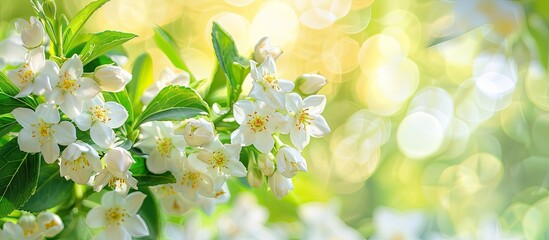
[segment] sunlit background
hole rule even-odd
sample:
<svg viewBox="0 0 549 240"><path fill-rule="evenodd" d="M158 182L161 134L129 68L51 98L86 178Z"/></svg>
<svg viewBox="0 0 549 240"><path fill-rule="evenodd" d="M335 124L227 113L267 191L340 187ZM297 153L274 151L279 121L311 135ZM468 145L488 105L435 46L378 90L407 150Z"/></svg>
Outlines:
<svg viewBox="0 0 549 240"><path fill-rule="evenodd" d="M134 59L145 51L152 54L156 77L165 66L173 66L153 42L153 26L161 26L175 38L183 58L197 79L210 79L216 61L210 38L211 22L216 21L232 35L242 55L251 55L256 41L269 35L272 45L281 47L284 53L276 60L280 77L293 80L303 73L318 73L327 77L328 85L319 93L327 95L329 102L324 114L333 132L326 138L313 140L303 153L308 161L308 172L298 174L294 179L295 190L279 201L266 189L247 189L236 181L231 184L231 202L220 206L211 217L197 211L172 228L192 236L218 236L247 227L243 219L259 223L256 231L282 238L328 237L330 231L337 232L345 239L375 236L380 239L445 239L456 236L468 239L549 238L549 112L549 79L547 74L549 47L549 1L478 0L273 0L269 1L251 0L198 1L182 0L112 0L93 16L85 31L94 32L110 29L136 33L140 36L125 45L130 56L124 68L130 70ZM34 13L27 0L2 0L0 11L0 29L5 38L13 29L13 21L19 17L27 18ZM90 1L58 1L60 10L71 17ZM256 199L244 193L252 192Z"/></svg>

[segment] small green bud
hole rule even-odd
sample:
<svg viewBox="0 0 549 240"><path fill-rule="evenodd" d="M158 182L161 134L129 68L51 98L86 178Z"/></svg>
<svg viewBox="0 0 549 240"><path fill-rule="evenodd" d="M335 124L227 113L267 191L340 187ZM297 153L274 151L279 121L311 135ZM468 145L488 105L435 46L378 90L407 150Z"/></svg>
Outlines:
<svg viewBox="0 0 549 240"><path fill-rule="evenodd" d="M52 19L56 19L56 13L57 9L56 5L55 0L45 0L42 5L43 10L45 15L49 18Z"/></svg>

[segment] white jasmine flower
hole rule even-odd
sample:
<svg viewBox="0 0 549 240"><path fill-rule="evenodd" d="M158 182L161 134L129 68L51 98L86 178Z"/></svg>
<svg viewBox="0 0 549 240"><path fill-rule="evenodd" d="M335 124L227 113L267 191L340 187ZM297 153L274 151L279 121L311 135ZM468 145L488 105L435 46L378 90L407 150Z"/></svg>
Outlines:
<svg viewBox="0 0 549 240"><path fill-rule="evenodd" d="M24 237L24 235L23 230L20 225L12 223L13 222L5 222L1 231L0 229L0 239L7 240L15 240L28 239Z"/></svg>
<svg viewBox="0 0 549 240"><path fill-rule="evenodd" d="M129 192L129 187L137 189L137 181L132 175L129 169L134 162L135 162L130 153L126 150L120 147L110 148L104 155L104 160L106 167L95 177L94 190L98 192L106 185L108 185L113 188L114 188L116 192L125 193Z"/></svg>
<svg viewBox="0 0 549 240"><path fill-rule="evenodd" d="M59 216L51 212L41 212L37 217L37 221L40 228L43 233L44 237L50 238L55 236L61 232L63 230L64 226L62 221Z"/></svg>
<svg viewBox="0 0 549 240"><path fill-rule="evenodd" d="M270 45L270 38L268 37L263 37L263 38L259 40L254 49L254 60L262 64L269 55L275 60L282 54L282 50L278 47Z"/></svg>
<svg viewBox="0 0 549 240"><path fill-rule="evenodd" d="M258 150L264 153L270 152L274 145L274 139L272 138L272 134L278 131L278 132L287 133L288 129L286 118L264 103L260 101L252 102L248 100L238 100L234 106L234 117L236 121L240 126L238 129L231 134L231 139L233 143L240 143L244 146L254 145Z"/></svg>
<svg viewBox="0 0 549 240"><path fill-rule="evenodd" d="M88 144L81 141L77 141L72 143L66 147L61 156L60 165L60 175L67 179L71 179L75 182L79 184L87 184L94 173L99 173L102 169L101 163L99 155L95 149Z"/></svg>
<svg viewBox="0 0 549 240"><path fill-rule="evenodd" d="M56 106L52 104L40 104L37 108L35 113L33 110L25 108L17 108L12 111L12 114L17 122L23 127L18 136L18 143L21 151L32 153L41 152L44 157L44 160L48 163L52 163L59 157L60 151L58 144L66 146L75 141L76 141L76 131L72 123L65 121L60 122L60 117Z"/></svg>
<svg viewBox="0 0 549 240"><path fill-rule="evenodd" d="M42 231L39 226L34 215L28 213L24 213L18 220L18 224L21 228L23 232L23 235L25 239L37 239L42 237Z"/></svg>
<svg viewBox="0 0 549 240"><path fill-rule="evenodd" d="M202 118L194 119L189 120L183 131L183 135L188 145L194 147L201 146L208 143L214 139L214 129L212 123Z"/></svg>
<svg viewBox="0 0 549 240"><path fill-rule="evenodd" d="M325 96L319 95L313 95L308 97L303 100L301 98L298 94L292 93L286 95L286 105L290 118L291 129L290 134L291 141L298 150L302 150L310 141L310 136L317 137L322 137L329 133L330 129L324 117L320 115L323 111L326 104L326 100Z"/></svg>
<svg viewBox="0 0 549 240"><path fill-rule="evenodd" d="M110 101L105 103L100 94L83 103L83 110L74 120L79 129L83 131L90 130L90 136L94 143L100 147L106 149L110 148L115 143L115 134L113 129L121 127L124 124L128 117L128 112L123 106L115 102Z"/></svg>
<svg viewBox="0 0 549 240"><path fill-rule="evenodd" d="M123 90L127 84L131 81L132 77L130 73L118 66L107 65L105 66L101 66L96 69L94 75L95 79L102 91L113 92L119 92Z"/></svg>
<svg viewBox="0 0 549 240"><path fill-rule="evenodd" d="M261 172L262 173L266 176L270 176L274 173L275 169L275 164L274 157L272 153L260 153L258 157L258 166Z"/></svg>
<svg viewBox="0 0 549 240"><path fill-rule="evenodd" d="M45 34L43 25L38 18L34 17L30 17L30 22L23 19L18 19L16 22L16 29L21 35L21 39L23 44L26 48L31 49L35 48L39 46L43 43Z"/></svg>
<svg viewBox="0 0 549 240"><path fill-rule="evenodd" d="M84 100L90 99L95 96L100 92L100 88L94 80L86 77L82 77L83 73L83 66L79 57L75 54L73 57L64 62L60 70L56 65L54 71L59 73L49 77L49 82L51 87L51 91L47 91L45 95L48 101L59 105L61 110L70 118L72 119L79 115L82 111Z"/></svg>
<svg viewBox="0 0 549 240"><path fill-rule="evenodd" d="M174 127L172 122L162 121L163 122L147 122L141 126L141 130L140 141L134 145L139 148L144 152L150 154L146 162L147 168L152 172L158 174L163 173L171 169L178 164L175 163L181 160L185 151L186 144L183 136L174 134Z"/></svg>
<svg viewBox="0 0 549 240"><path fill-rule="evenodd" d="M55 75L54 69L58 67L54 62L45 60L44 47L38 47L27 52L23 65L13 70L7 71L7 75L11 82L21 90L15 97L18 98L27 96L31 93L38 95L44 94L44 93L49 87L48 79L50 75Z"/></svg>
<svg viewBox="0 0 549 240"><path fill-rule="evenodd" d="M284 109L285 93L293 91L294 83L291 81L279 79L277 76L275 62L272 56L269 55L263 63L258 68L253 60L250 60L251 71L250 72L252 78L254 79L252 88L249 95L254 98L261 100L278 109Z"/></svg>
<svg viewBox="0 0 549 240"><path fill-rule="evenodd" d="M297 174L297 171L301 171L305 172L307 171L307 167L305 159L301 156L300 152L295 149L288 146L284 146L278 150L276 157L277 163L277 169L284 177L291 178Z"/></svg>
<svg viewBox="0 0 549 240"><path fill-rule="evenodd" d="M215 169L218 173L222 173L231 176L242 177L246 176L246 169L244 165L240 162L240 158L241 144L222 144L217 137L213 141L198 153L197 158L206 163L210 168Z"/></svg>
<svg viewBox="0 0 549 240"><path fill-rule="evenodd" d="M147 226L139 214L137 214L146 196L145 194L136 191L129 194L125 197L113 191L109 191L102 196L101 205L92 209L86 216L86 224L92 228L104 228L104 230L97 235L94 239L107 239L130 240L134 237L143 237L149 235L149 231Z"/></svg>
<svg viewBox="0 0 549 240"><path fill-rule="evenodd" d="M375 208L373 219L374 217L375 233L373 239L411 239L409 240L421 239L421 235L424 227L424 218L422 214L418 212L403 213L399 213L391 209L382 207Z"/></svg>
<svg viewBox="0 0 549 240"><path fill-rule="evenodd" d="M172 85L188 86L190 82L190 77L188 73L184 71L176 75L170 68L165 67L161 73L160 78L153 82L143 93L141 100L143 104L148 105L150 102L164 87Z"/></svg>
<svg viewBox="0 0 549 240"><path fill-rule="evenodd" d="M278 199L279 199L285 196L289 193L289 191L294 189L293 184L290 178L287 178L282 175L279 171L275 171L269 178L268 176L268 182L271 190L275 195Z"/></svg>
<svg viewBox="0 0 549 240"><path fill-rule="evenodd" d="M306 95L311 95L316 93L323 87L327 84L327 81L325 77L321 75L317 74L302 74L296 81L296 85L300 92Z"/></svg>
<svg viewBox="0 0 549 240"><path fill-rule="evenodd" d="M195 202L199 193L205 196L215 196L215 190L219 180L214 178L208 170L208 165L196 158L198 154L194 153L181 163L176 170L172 172L177 181L175 186L177 191L181 192L183 196Z"/></svg>

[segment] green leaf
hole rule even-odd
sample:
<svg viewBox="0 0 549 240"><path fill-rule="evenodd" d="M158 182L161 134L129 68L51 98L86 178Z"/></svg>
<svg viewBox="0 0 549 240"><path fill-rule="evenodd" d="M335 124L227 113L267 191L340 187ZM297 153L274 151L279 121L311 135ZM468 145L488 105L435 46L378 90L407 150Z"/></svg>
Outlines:
<svg viewBox="0 0 549 240"><path fill-rule="evenodd" d="M218 63L215 68L214 73L211 79L211 83L208 87L205 94L205 101L211 104L216 103L214 102L221 103L219 102L223 99L219 99L222 97L226 97L225 92L221 91L226 88L227 84L227 79L225 74L222 70L220 64Z"/></svg>
<svg viewBox="0 0 549 240"><path fill-rule="evenodd" d="M17 95L20 91L9 79L5 73L0 71L0 91L5 93L11 96L13 96Z"/></svg>
<svg viewBox="0 0 549 240"><path fill-rule="evenodd" d="M17 99L2 92L0 92L0 115L6 114L11 112L12 111L16 108L22 107L25 108L29 107L25 102L25 101L21 99Z"/></svg>
<svg viewBox="0 0 549 240"><path fill-rule="evenodd" d="M138 180L138 189L142 189L143 187L160 185L161 184L165 184L174 183L176 182L175 177L169 172L167 172L162 174L158 174L148 173L144 175L134 175L134 179Z"/></svg>
<svg viewBox="0 0 549 240"><path fill-rule="evenodd" d="M231 88L228 89L228 104L231 105L237 100L242 90L242 84L246 76L250 70L249 63L246 58L240 56L232 37L215 22L214 21L212 29L212 36L213 46L219 63L221 68L225 74Z"/></svg>
<svg viewBox="0 0 549 240"><path fill-rule="evenodd" d="M99 33L95 33L86 44L82 50L81 57L83 65L85 65L100 56L106 53L110 50L138 36L131 33L127 33L107 30Z"/></svg>
<svg viewBox="0 0 549 240"><path fill-rule="evenodd" d="M153 81L153 64L151 56L147 53L144 53L137 58L133 66L132 73L132 80L126 86L130 101L133 102L133 110L136 116L141 112L142 106L140 98L145 90Z"/></svg>
<svg viewBox="0 0 549 240"><path fill-rule="evenodd" d="M75 15L68 25L64 33L64 38L65 50L70 49L73 39L92 15L96 11L107 2L110 0L98 0L93 2L92 2L86 6Z"/></svg>
<svg viewBox="0 0 549 240"><path fill-rule="evenodd" d="M20 128L19 124L16 122L14 118L9 115L3 115L5 116L0 116L0 137L2 137L11 132L17 130L17 128Z"/></svg>
<svg viewBox="0 0 549 240"><path fill-rule="evenodd" d="M141 238L135 238L142 240L150 239L152 240L156 239L160 239L163 228L166 221L166 217L162 213L160 210L160 205L156 198L155 198L153 194L147 186L138 190L147 195L138 213L143 219L147 225L149 232L149 236Z"/></svg>
<svg viewBox="0 0 549 240"><path fill-rule="evenodd" d="M40 170L40 164L41 160L40 154L30 154L20 151L17 141L17 138L14 138L0 149L0 172L0 218L7 215L15 209L19 209L29 198L36 188L38 182L38 178Z"/></svg>
<svg viewBox="0 0 549 240"><path fill-rule="evenodd" d="M22 207L23 210L34 212L39 212L51 208L60 204L70 198L72 193L73 181L67 180L59 175L59 164L45 164L42 162L40 169L40 171L37 188L35 192Z"/></svg>
<svg viewBox="0 0 549 240"><path fill-rule="evenodd" d="M158 26L154 28L155 35L154 36L154 40L157 45L168 58L174 66L189 73L191 82L195 82L195 78L188 67L180 56L178 52L179 48L171 36L164 30Z"/></svg>
<svg viewBox="0 0 549 240"><path fill-rule="evenodd" d="M140 116L136 122L136 127L147 121L174 121L188 119L200 115L206 115L208 112L208 106L196 92L196 91L188 87L172 85L164 88L158 94L150 103Z"/></svg>

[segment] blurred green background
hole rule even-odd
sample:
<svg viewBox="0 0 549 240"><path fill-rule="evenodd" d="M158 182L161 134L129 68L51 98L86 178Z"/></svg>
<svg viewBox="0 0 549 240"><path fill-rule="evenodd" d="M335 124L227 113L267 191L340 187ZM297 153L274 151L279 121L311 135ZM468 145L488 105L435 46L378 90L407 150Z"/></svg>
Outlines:
<svg viewBox="0 0 549 240"><path fill-rule="evenodd" d="M328 85L319 93L327 95L329 102L324 114L333 131L327 138L313 140L303 153L308 163L308 172L294 177L295 190L280 201L265 189L246 189L235 180L231 186L232 200L242 191L252 191L257 197L259 203L269 209L269 223L291 223L287 228L292 236L292 222L300 221L297 208L305 203L318 201L334 204L344 222L366 237L381 232L373 213L382 206L395 209L397 217L411 211L421 213L423 222L419 236L470 236L481 239L484 218L494 219L499 233L534 239L548 239L549 209L549 79L547 73L549 47L549 1L477 0L286 0L274 1L246 0L205 1L167 0L112 0L93 16L85 30L91 32L112 29L139 34L138 38L125 45L130 58L125 68L130 71L134 58L146 51L153 56L155 76L170 63L153 42L153 27L158 24L172 35L180 48L180 53L197 79L209 79L216 61L210 38L211 23L216 20L232 35L242 55L251 55L256 41L269 35L272 45L281 47L285 53L276 61L280 77L292 80L304 73L320 73L328 78ZM33 14L29 1L3 0L0 10L0 28L3 38L12 33L15 18L27 18ZM90 1L58 1L59 11L72 16ZM201 218L205 225L216 222L217 216L230 209L233 203L220 205L214 216Z"/></svg>

